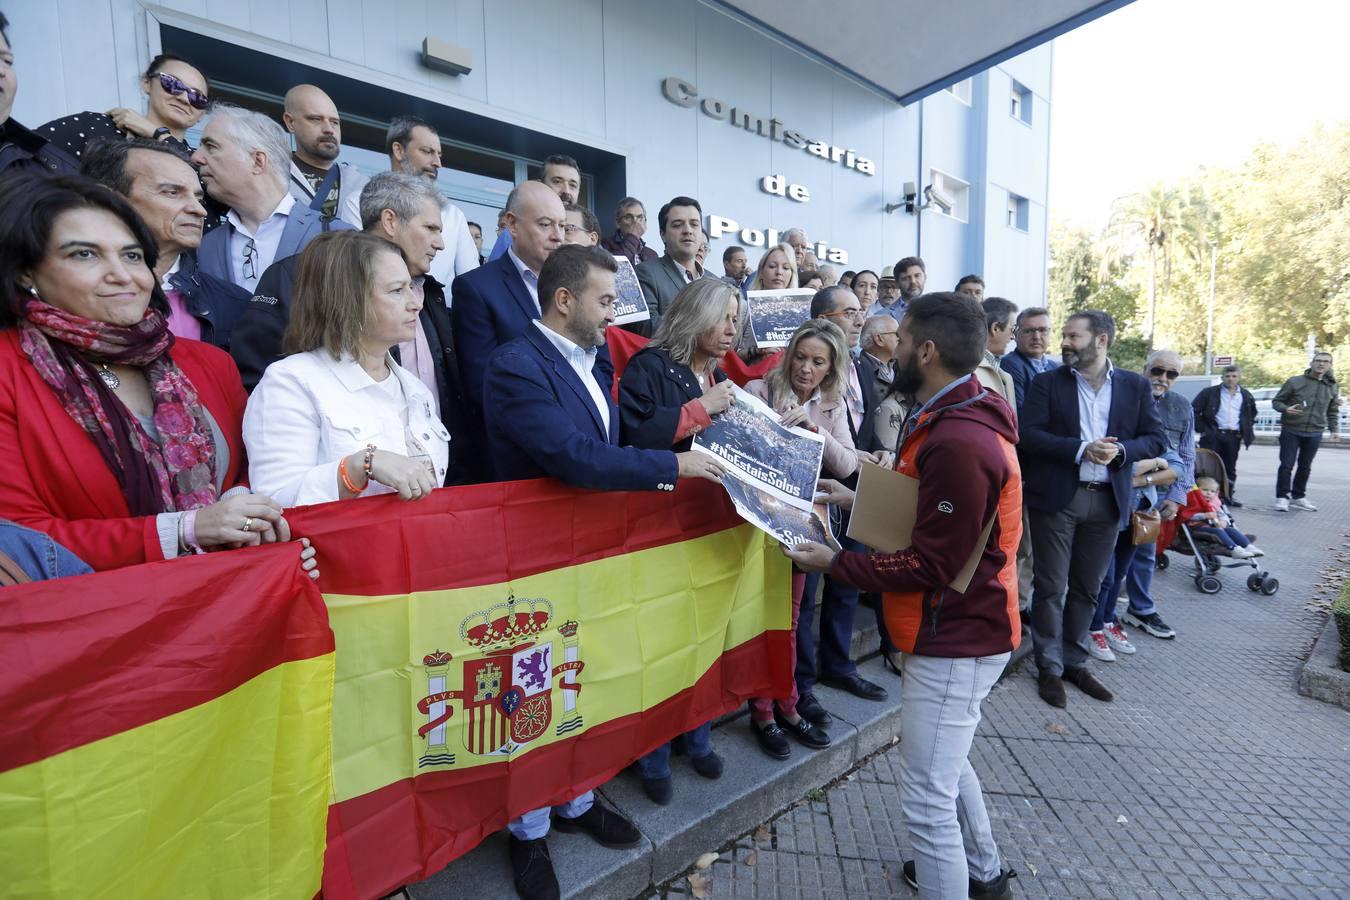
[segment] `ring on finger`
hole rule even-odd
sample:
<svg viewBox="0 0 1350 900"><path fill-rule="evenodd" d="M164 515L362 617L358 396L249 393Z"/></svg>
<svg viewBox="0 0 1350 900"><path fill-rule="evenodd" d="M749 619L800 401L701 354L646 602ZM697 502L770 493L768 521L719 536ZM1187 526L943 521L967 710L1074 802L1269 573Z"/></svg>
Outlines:
<svg viewBox="0 0 1350 900"><path fill-rule="evenodd" d="M244 520L243 529L246 532L250 532L253 520L252 517L245 516Z"/></svg>

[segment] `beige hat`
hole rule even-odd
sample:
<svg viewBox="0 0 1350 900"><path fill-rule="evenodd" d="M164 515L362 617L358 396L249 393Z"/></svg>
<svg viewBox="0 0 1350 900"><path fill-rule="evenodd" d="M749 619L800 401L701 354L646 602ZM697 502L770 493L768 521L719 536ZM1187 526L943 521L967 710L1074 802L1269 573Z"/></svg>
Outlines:
<svg viewBox="0 0 1350 900"><path fill-rule="evenodd" d="M894 280L894 267L889 265L883 268L880 276L879 281L890 280Z"/></svg>

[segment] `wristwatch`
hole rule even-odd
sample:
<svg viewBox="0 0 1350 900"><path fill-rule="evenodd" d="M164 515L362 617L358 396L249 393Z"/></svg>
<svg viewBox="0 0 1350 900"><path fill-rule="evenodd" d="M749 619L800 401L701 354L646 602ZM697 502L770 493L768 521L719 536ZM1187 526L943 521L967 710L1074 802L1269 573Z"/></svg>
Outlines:
<svg viewBox="0 0 1350 900"><path fill-rule="evenodd" d="M1146 474L1146 482L1149 486L1153 484L1153 478L1152 474Z"/></svg>
<svg viewBox="0 0 1350 900"><path fill-rule="evenodd" d="M169 129L165 127L161 127L154 130L152 134L152 139L156 141L161 141L172 135Z"/></svg>

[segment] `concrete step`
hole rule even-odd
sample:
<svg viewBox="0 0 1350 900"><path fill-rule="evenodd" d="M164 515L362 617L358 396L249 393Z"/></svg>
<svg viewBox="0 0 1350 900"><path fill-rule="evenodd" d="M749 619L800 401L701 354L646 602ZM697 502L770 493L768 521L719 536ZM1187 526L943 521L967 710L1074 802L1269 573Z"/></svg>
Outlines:
<svg viewBox="0 0 1350 900"><path fill-rule="evenodd" d="M828 729L833 745L824 751L813 751L794 743L787 761L770 760L757 746L744 707L720 718L714 727L714 746L726 763L722 778L712 782L697 775L684 757L672 757L675 794L671 804L661 808L647 799L635 774L625 771L598 790L597 795L630 818L644 835L639 846L622 851L603 848L588 837L553 831L548 839L563 898L631 898L682 873L701 854L716 849L777 815L813 789L839 778L865 758L894 742L900 730L900 679L882 666L873 611L860 608L852 644L860 675L886 688L890 696L882 702L865 701L823 685L816 688L817 697L836 720ZM504 830L426 881L405 888L411 900L458 900L465 897L498 898L515 897ZM1025 641L1014 663L1029 650L1030 640Z"/></svg>

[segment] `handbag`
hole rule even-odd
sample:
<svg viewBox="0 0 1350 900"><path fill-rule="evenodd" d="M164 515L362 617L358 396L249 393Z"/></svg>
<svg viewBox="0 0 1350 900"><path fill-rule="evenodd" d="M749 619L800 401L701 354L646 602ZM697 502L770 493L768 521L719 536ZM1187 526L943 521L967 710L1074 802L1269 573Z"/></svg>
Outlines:
<svg viewBox="0 0 1350 900"><path fill-rule="evenodd" d="M1134 510L1131 515L1132 543L1137 546L1154 543L1158 540L1161 521L1161 514L1155 510Z"/></svg>

